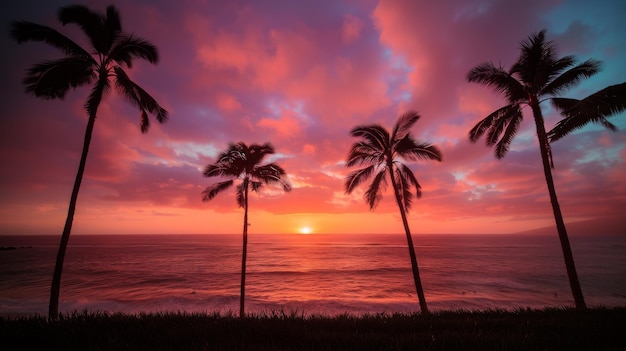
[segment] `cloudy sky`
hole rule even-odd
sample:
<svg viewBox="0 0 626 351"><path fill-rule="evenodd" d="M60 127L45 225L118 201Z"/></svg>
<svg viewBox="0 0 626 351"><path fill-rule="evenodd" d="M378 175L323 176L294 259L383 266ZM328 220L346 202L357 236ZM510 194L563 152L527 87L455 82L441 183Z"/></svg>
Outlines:
<svg viewBox="0 0 626 351"><path fill-rule="evenodd" d="M356 125L378 123L390 128L402 113L415 109L422 117L412 131L418 139L436 144L443 152L444 162L419 162L410 164L423 188L423 197L414 203L409 219L414 233L509 233L554 225L532 121L528 108L520 133L504 160L496 160L483 141L471 145L467 133L475 123L505 102L487 87L465 82L465 75L472 67L488 60L508 68L519 54L519 42L545 27L562 55L575 54L579 63L592 57L603 62L602 71L565 94L579 99L604 87L626 81L626 1L549 0L446 0L442 1L336 0L296 1L132 0L111 2L120 10L124 30L148 39L158 47L161 60L156 66L137 60L128 74L170 111L170 120L161 126L154 122L148 134L139 133L139 112L113 91L101 104L74 222L74 233L240 233L243 211L237 207L232 190L205 204L201 200L201 191L214 180L204 178L201 172L229 142L272 143L278 153L273 159L286 169L294 191L283 195L270 187L250 199L250 233L297 233L305 226L318 233L402 233L402 225L391 193L387 193L375 211L370 211L360 192L344 195L343 180L347 173L344 161L352 141L347 132ZM62 229L82 145L87 116L83 106L89 93L88 87L71 90L65 100L44 100L25 94L21 81L28 66L62 54L42 43L17 44L8 35L9 21L22 19L48 25L83 43L81 32L70 25L63 28L55 17L60 6L79 3L102 12L110 2L94 0L58 1L3 1L0 16L2 22L0 68L2 74L0 124L0 234L58 234ZM596 219L625 229L626 185L626 116L622 114L610 118L620 131L613 133L592 125L554 144L555 181L563 214L568 222ZM560 117L545 103L546 127L551 128Z"/></svg>

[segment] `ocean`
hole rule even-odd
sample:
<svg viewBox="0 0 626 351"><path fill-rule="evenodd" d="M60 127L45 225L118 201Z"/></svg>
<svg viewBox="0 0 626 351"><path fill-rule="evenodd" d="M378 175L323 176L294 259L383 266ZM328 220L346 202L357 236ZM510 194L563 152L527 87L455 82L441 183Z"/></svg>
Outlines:
<svg viewBox="0 0 626 351"><path fill-rule="evenodd" d="M60 311L65 313L74 311L139 313L164 311L238 313L242 242L240 235L75 235L70 238L61 287ZM412 277L405 234L364 235L315 234L311 235L265 235L249 234L246 286L246 312L256 314L279 312L316 315L419 312L419 306ZM460 310L536 308L574 306L558 241L556 234L552 236L514 235L413 235L414 242L425 294L430 310ZM0 315L29 314L46 314L50 286L59 236L0 236L0 246L19 248L0 251ZM570 238L584 296L589 306L626 306L626 236L577 236Z"/></svg>

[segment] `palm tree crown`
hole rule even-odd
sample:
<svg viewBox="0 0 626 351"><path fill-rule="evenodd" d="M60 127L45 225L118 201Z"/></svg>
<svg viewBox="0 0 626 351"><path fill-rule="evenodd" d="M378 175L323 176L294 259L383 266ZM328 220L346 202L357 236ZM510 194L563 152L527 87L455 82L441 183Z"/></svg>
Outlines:
<svg viewBox="0 0 626 351"><path fill-rule="evenodd" d="M292 188L284 179L286 173L283 168L275 163L260 164L266 156L275 153L273 146L268 143L262 145L252 144L249 146L242 142L238 143L230 144L227 150L218 155L217 162L206 167L203 173L205 177L224 177L235 178L213 184L207 187L203 192L203 201L208 201L214 198L218 194L234 185L234 180L239 179L244 180L245 184L249 183L251 190L257 192L261 188L263 184L280 184L285 192L289 192ZM244 183L237 185L237 202L240 207L244 207Z"/></svg>
<svg viewBox="0 0 626 351"><path fill-rule="evenodd" d="M58 14L59 21L64 25L71 23L79 25L88 38L93 50L86 50L53 28L26 21L17 21L12 23L11 34L19 43L30 41L40 41L62 50L65 56L59 59L46 61L32 66L28 71L25 79L26 91L47 99L63 99L69 89L96 82L85 106L90 116L95 114L103 95L111 89L110 78L113 78L116 90L140 109L140 124L142 132L147 132L149 125L148 113L154 114L158 122L167 121L168 113L149 94L129 78L123 67L131 68L134 58L142 58L155 65L158 61L158 55L156 47L146 40L122 31L119 11L113 6L107 7L105 15L97 13L80 4L61 8Z"/></svg>
<svg viewBox="0 0 626 351"><path fill-rule="evenodd" d="M379 125L371 125L357 126L350 131L351 136L363 139L354 143L349 153L346 165L348 167L359 166L366 166L349 174L345 182L345 193L350 193L362 183L373 177L372 182L365 193L365 199L371 209L374 209L382 198L382 193L386 188L388 175L396 178L392 181L397 182L399 193L404 209L409 210L414 196L418 199L421 195L421 187L411 170L403 161L415 161L420 159L442 161L442 155L438 148L428 143L417 142L410 133L410 130L420 117L416 112L410 112L401 116L390 134L385 128ZM412 192L413 186L415 190L415 196Z"/></svg>
<svg viewBox="0 0 626 351"><path fill-rule="evenodd" d="M471 69L467 76L468 82L474 82L493 87L498 92L502 93L507 100L508 104L490 114L473 127L470 132L470 141L475 142L487 131L486 142L488 146L495 146L495 156L500 159L506 154L518 130L523 118L522 109L523 105L527 105L534 109L545 99L550 99L555 107L562 109L565 100L555 96L574 86L584 78L588 78L599 72L600 62L591 59L579 64L575 64L575 56L557 57L556 48L553 43L545 40L545 31L541 31L521 43L521 54L518 60L508 71L501 67L495 67L492 62L483 63ZM550 147L546 140L546 146L551 161ZM538 120L543 126L543 116Z"/></svg>

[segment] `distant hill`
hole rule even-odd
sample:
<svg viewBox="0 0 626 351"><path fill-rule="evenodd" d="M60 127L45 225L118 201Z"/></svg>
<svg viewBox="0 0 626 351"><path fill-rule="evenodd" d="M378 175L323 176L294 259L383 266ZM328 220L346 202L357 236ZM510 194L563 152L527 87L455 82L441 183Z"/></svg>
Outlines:
<svg viewBox="0 0 626 351"><path fill-rule="evenodd" d="M598 218L590 220L566 223L568 235L573 235L577 236L582 235L622 235L626 236L626 216L619 218ZM516 234L545 235L556 234L556 225L548 227L540 228L516 233Z"/></svg>

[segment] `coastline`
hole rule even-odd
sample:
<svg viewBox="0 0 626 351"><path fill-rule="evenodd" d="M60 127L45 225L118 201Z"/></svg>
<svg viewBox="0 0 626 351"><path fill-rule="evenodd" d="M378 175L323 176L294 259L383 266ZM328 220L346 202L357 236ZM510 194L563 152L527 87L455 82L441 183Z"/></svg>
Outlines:
<svg viewBox="0 0 626 351"><path fill-rule="evenodd" d="M118 313L149 313L185 311L191 313L216 312L223 313L238 309L240 285L241 244L239 236L158 235L108 236L75 236L69 247L60 308L62 312L80 311ZM335 315L345 313L411 313L419 311L411 279L405 238L399 235L267 235L250 235L246 306L251 314L274 310L302 310L312 314ZM434 311L533 308L559 308L573 305L556 236L426 235L415 241L430 309ZM45 315L48 309L50 280L58 243L55 237L21 237L22 241L1 242L0 246L32 246L31 249L1 251L0 256L0 288L3 292L0 302L0 313ZM571 238L588 306L626 307L624 276L626 240L607 237Z"/></svg>

